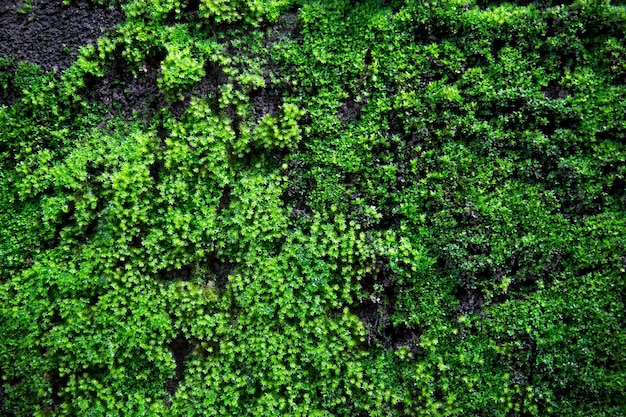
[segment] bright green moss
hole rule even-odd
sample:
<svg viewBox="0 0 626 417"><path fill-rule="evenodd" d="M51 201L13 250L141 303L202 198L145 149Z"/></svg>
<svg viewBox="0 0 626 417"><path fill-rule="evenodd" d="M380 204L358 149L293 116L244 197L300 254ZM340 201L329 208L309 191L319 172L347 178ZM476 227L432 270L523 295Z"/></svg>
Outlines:
<svg viewBox="0 0 626 417"><path fill-rule="evenodd" d="M625 406L624 317L626 133L624 73L626 10L608 1L534 2L526 6L494 1L222 1L120 1L127 19L94 46L83 47L75 63L58 78L30 64L0 59L0 97L12 97L0 110L0 415L181 415L555 416L620 415ZM153 80L158 108L138 108L139 112L112 110L87 99L86 90L120 66L127 66L141 82Z"/></svg>

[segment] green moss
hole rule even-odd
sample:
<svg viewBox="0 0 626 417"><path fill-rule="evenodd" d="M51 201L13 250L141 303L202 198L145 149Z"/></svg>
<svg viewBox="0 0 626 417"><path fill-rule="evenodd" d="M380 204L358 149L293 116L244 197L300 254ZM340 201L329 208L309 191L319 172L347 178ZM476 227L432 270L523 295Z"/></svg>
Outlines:
<svg viewBox="0 0 626 417"><path fill-rule="evenodd" d="M619 415L625 406L624 317L626 128L624 75L626 10L613 2L496 2L445 0L425 3L397 1L161 1L120 0L127 20L94 45L82 48L74 64L58 78L30 64L0 58L0 98L10 97L0 110L0 415L189 415L551 416ZM154 80L164 97L162 109L129 114L86 99L85 89L121 65Z"/></svg>

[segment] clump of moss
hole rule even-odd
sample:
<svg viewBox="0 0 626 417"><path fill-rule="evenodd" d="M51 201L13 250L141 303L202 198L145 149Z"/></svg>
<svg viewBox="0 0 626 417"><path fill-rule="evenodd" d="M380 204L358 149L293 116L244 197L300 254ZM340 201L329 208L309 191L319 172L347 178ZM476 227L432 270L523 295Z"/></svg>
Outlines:
<svg viewBox="0 0 626 417"><path fill-rule="evenodd" d="M626 10L609 2L384 2L124 0L126 20L93 45L82 48L75 63L59 77L30 64L0 59L0 98L11 95L0 108L0 410L6 415L297 415L446 416L487 414L500 416L617 415L624 407L624 290L626 206L626 120L623 116ZM153 82L153 112L131 112L105 106L88 93L97 82L101 90L120 67L130 68L127 87Z"/></svg>

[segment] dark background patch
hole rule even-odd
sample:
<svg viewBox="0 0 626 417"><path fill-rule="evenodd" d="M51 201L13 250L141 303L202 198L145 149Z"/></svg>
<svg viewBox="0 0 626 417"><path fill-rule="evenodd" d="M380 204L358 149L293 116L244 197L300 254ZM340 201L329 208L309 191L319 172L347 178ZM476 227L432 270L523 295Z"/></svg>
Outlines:
<svg viewBox="0 0 626 417"><path fill-rule="evenodd" d="M95 43L105 29L111 28L123 20L124 15L119 7L110 8L79 1L65 7L62 0L32 0L32 7L24 7L23 2L12 0L0 0L0 56L8 56L40 65L45 71L59 71L65 69L75 60L78 48L83 45Z"/></svg>

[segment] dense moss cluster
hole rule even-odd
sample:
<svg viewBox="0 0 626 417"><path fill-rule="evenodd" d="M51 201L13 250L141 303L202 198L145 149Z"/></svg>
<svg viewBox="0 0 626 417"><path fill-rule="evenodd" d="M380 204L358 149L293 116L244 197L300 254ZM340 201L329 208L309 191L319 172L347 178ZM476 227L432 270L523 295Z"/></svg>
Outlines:
<svg viewBox="0 0 626 417"><path fill-rule="evenodd" d="M240 416L621 416L626 412L626 193L626 6L606 0L512 2L457 0L408 1L394 0L117 0L110 7L122 7L126 20L80 51L72 66L60 72L45 72L35 64L0 57L0 414L8 416ZM138 96L136 79L155 86ZM107 102L100 94L108 88L116 94Z"/></svg>

